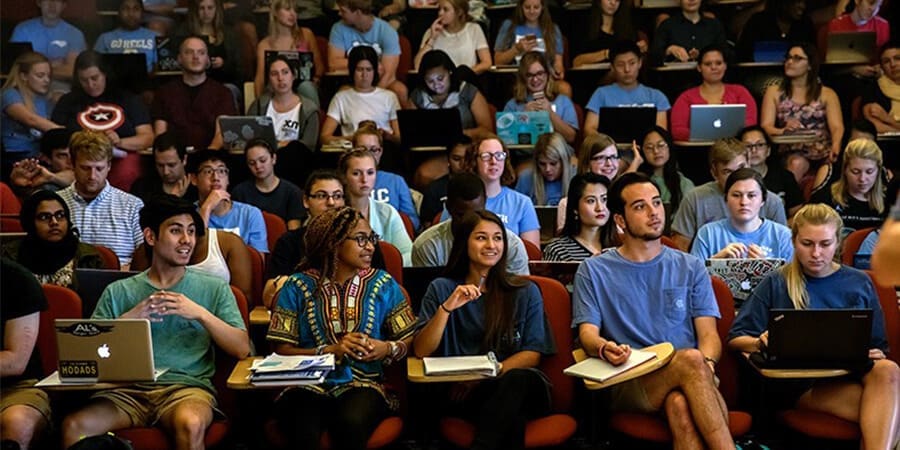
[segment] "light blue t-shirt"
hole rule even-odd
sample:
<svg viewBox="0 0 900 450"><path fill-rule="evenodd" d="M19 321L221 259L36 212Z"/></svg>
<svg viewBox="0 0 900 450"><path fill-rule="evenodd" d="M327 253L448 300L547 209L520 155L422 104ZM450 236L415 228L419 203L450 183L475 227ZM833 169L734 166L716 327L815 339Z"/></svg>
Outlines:
<svg viewBox="0 0 900 450"><path fill-rule="evenodd" d="M499 194L493 197L486 198L485 210L492 212L497 215L501 219L508 230L513 233L519 235L525 232L536 230L540 230L540 227L536 211L530 199L526 196L509 188L504 186ZM449 215L445 207L441 217L441 221L449 219Z"/></svg>
<svg viewBox="0 0 900 450"><path fill-rule="evenodd" d="M875 230L870 232L861 244L859 249L857 252L858 255L870 255L872 254L880 236L879 230Z"/></svg>
<svg viewBox="0 0 900 450"><path fill-rule="evenodd" d="M537 38L537 44L534 50L542 53L546 51L546 46L542 31L540 27L533 27L526 25L515 25L513 40L511 43L507 38L507 34L512 24L511 20L507 19L502 23L496 39L494 49L497 50L505 50L510 48L521 39L529 35L535 35ZM559 55L563 55L564 51L563 37L558 26L554 24L555 44L555 54ZM515 58L520 60L520 55Z"/></svg>
<svg viewBox="0 0 900 450"><path fill-rule="evenodd" d="M367 31L363 33L356 29L347 25L341 21L336 22L332 27L329 38L329 44L343 51L347 56L352 48L361 45L369 46L374 48L379 57L386 55L399 55L401 51L397 32L385 21L376 17L373 22L372 27Z"/></svg>
<svg viewBox="0 0 900 450"><path fill-rule="evenodd" d="M211 379L215 371L213 340L208 330L198 320L189 320L176 315L166 315L161 322L150 322L155 367L168 369L156 382L162 384L184 384L190 386L200 387L215 392ZM234 296L228 284L222 280L188 268L182 279L165 290L182 294L229 325L242 330L246 329ZM139 274L110 284L102 293L92 317L96 319L114 319L129 311L150 295L161 290L150 282L147 270Z"/></svg>
<svg viewBox="0 0 900 450"><path fill-rule="evenodd" d="M100 53L122 54L133 53L143 53L146 57L147 69L148 73L152 71L156 61L156 34L152 31L142 26L135 30L125 30L120 28L101 34L95 43L94 50Z"/></svg>
<svg viewBox="0 0 900 450"><path fill-rule="evenodd" d="M54 27L46 27L39 16L25 21L15 27L10 42L30 42L34 51L42 54L52 61L64 60L70 52L79 53L86 49L86 43L82 32L78 28L61 19Z"/></svg>
<svg viewBox="0 0 900 450"><path fill-rule="evenodd" d="M267 233L264 219L261 212L257 207L244 203L233 201L231 210L223 216L219 216L211 214L209 220L209 228L219 229L230 232L239 236L248 245L263 253L268 253L267 238Z"/></svg>
<svg viewBox="0 0 900 450"><path fill-rule="evenodd" d="M372 199L381 203L387 203L394 207L397 211L406 214L412 223L415 230L419 229L420 223L416 209L410 193L410 189L403 177L394 173L378 170L374 188L371 194Z"/></svg>
<svg viewBox="0 0 900 450"><path fill-rule="evenodd" d="M640 84L636 87L629 90L624 89L616 83L600 87L594 91L587 105L588 110L598 114L601 107L623 107L642 106L647 107L652 106L656 108L658 112L667 111L671 108L669 101L665 95L659 90Z"/></svg>
<svg viewBox="0 0 900 450"><path fill-rule="evenodd" d="M568 124L577 130L579 129L578 120L574 105L569 97L561 94L556 96L552 103L552 109ZM525 107L527 102L533 101L533 97L528 95L525 103L517 103L515 99L511 99L506 103L503 112L521 112L525 111Z"/></svg>
<svg viewBox="0 0 900 450"><path fill-rule="evenodd" d="M599 326L601 337L640 348L670 341L676 349L697 348L693 319L699 317L720 317L709 276L702 261L691 255L663 246L661 253L648 262L638 263L627 260L615 248L583 261L575 275L572 327L587 323Z"/></svg>
<svg viewBox="0 0 900 450"><path fill-rule="evenodd" d="M742 243L746 245L755 244L763 248L766 252L765 258L779 258L787 260L791 260L793 253L793 248L790 229L785 226L770 220L762 219L762 224L757 230L747 233L743 233L734 228L729 218L725 218L703 225L699 230L693 242L690 253L701 259L708 259L731 243Z"/></svg>
<svg viewBox="0 0 900 450"><path fill-rule="evenodd" d="M534 205L545 206L545 205L552 206L558 205L559 201L563 196L561 179L551 182L545 182L544 186L546 202L540 203L536 197L533 188L534 169L530 168L526 168L519 176L515 189L518 192L530 198Z"/></svg>
<svg viewBox="0 0 900 450"><path fill-rule="evenodd" d="M4 152L22 154L22 157L38 157L42 131L28 127L24 124L15 120L7 114L6 109L15 104L24 104L24 100L20 92L13 88L3 90L0 102L0 127L2 127L2 140ZM49 119L51 111L48 99L43 96L33 96L34 112L45 119Z"/></svg>

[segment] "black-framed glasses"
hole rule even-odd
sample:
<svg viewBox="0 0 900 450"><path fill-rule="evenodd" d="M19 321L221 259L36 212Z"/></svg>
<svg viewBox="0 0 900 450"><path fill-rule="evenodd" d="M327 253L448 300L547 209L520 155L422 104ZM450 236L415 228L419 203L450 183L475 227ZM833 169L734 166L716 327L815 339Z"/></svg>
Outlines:
<svg viewBox="0 0 900 450"><path fill-rule="evenodd" d="M599 155L597 155L589 159L593 162L598 162L602 164L613 162L617 162L620 159L618 155L605 156Z"/></svg>
<svg viewBox="0 0 900 450"><path fill-rule="evenodd" d="M203 167L198 171L201 176L205 177L209 177L214 173L219 176L225 176L229 175L230 170L226 167L215 167L217 168L209 167Z"/></svg>
<svg viewBox="0 0 900 450"><path fill-rule="evenodd" d="M759 142L757 143L745 144L745 148L748 152L761 151L766 149L770 146L765 142Z"/></svg>
<svg viewBox="0 0 900 450"><path fill-rule="evenodd" d="M542 70L541 71L535 72L527 72L525 75L527 79L542 78L547 76L547 72Z"/></svg>
<svg viewBox="0 0 900 450"><path fill-rule="evenodd" d="M324 192L316 192L308 195L309 198L320 201L327 201L328 199L332 199L335 201L343 200L344 196L343 192L335 192L331 194Z"/></svg>
<svg viewBox="0 0 900 450"><path fill-rule="evenodd" d="M62 209L53 213L45 212L37 213L35 216L35 220L43 222L50 222L51 219L54 219L59 222L67 219L66 214Z"/></svg>
<svg viewBox="0 0 900 450"><path fill-rule="evenodd" d="M374 246L378 245L380 238L378 234L374 232L368 235L360 234L355 236L347 237L346 240L351 241L356 241L360 248L365 248L366 244L370 243Z"/></svg>
<svg viewBox="0 0 900 450"><path fill-rule="evenodd" d="M507 156L506 152L499 152L491 153L487 152L479 153L478 156L480 160L487 162L493 159L498 162L502 162L506 160Z"/></svg>

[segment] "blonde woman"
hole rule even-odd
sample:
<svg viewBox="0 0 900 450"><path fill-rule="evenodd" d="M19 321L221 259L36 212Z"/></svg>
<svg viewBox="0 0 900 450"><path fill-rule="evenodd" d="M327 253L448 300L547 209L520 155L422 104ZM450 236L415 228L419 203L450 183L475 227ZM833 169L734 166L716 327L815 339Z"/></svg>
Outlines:
<svg viewBox="0 0 900 450"><path fill-rule="evenodd" d="M843 220L845 233L863 228L880 226L885 218L885 191L882 178L883 161L882 152L875 141L867 139L855 139L848 144L843 154L841 178L829 187L825 187L814 193L809 201L816 203L823 203L831 206L837 210Z"/></svg>
<svg viewBox="0 0 900 450"><path fill-rule="evenodd" d="M208 72L209 76L221 82L235 84L240 80L240 51L239 44L234 32L226 26L223 0L191 0L188 4L188 12L184 30L182 34L186 36L201 36L206 37L210 64Z"/></svg>
<svg viewBox="0 0 900 450"><path fill-rule="evenodd" d="M575 174L575 168L572 162L573 150L559 133L548 133L540 136L535 146L533 161L533 167L525 169L518 178L515 190L531 198L534 205L544 205L553 206L557 205L568 189L569 182Z"/></svg>
<svg viewBox="0 0 900 450"><path fill-rule="evenodd" d="M531 51L523 55L518 69L514 91L514 97L507 102L503 111L519 112L524 111L546 111L549 115L553 129L564 137L567 143L574 143L579 126L575 107L569 96L561 93L560 84L562 80L554 80L551 69L544 54L536 51Z"/></svg>
<svg viewBox="0 0 900 450"><path fill-rule="evenodd" d="M317 44L316 38L309 28L298 26L295 0L272 0L270 7L269 26L268 37L261 40L257 46L257 60L254 86L257 97L261 94L266 84L266 66L265 55L266 51L295 51L312 53L314 67L311 81L303 81L296 88L297 93L313 100L318 104L319 100L317 85L318 81L324 73L326 66Z"/></svg>
<svg viewBox="0 0 900 450"><path fill-rule="evenodd" d="M9 164L22 159L38 157L39 153L40 136L43 132L60 126L49 119L52 107L51 103L47 96L49 92L52 72L49 60L44 56L35 52L28 52L19 56L15 61L2 89L2 115L0 115L0 127L2 131L3 157L4 163Z"/></svg>
<svg viewBox="0 0 900 450"><path fill-rule="evenodd" d="M829 309L864 308L873 310L873 325L869 358L874 361L870 370L845 377L812 381L806 384L795 384L769 398L787 402L779 406L824 412L859 424L862 434L862 448L887 450L896 445L900 436L900 368L892 361L885 358L887 343L884 320L876 292L869 276L858 270L833 262L840 241L839 234L843 224L840 215L828 205L810 204L801 208L794 217L791 228L794 251L793 260L781 269L768 275L743 304L729 334L728 346L735 351L754 352L766 349L768 337L766 329L770 309ZM822 335L822 340L839 338Z"/></svg>

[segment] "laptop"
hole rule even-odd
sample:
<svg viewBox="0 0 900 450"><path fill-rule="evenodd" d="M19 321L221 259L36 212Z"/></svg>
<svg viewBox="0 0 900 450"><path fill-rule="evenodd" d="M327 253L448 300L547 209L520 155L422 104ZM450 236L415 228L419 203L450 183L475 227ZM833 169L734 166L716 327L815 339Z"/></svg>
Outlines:
<svg viewBox="0 0 900 450"><path fill-rule="evenodd" d="M765 62L782 63L790 47L790 43L786 41L760 41L753 44L753 62Z"/></svg>
<svg viewBox="0 0 900 450"><path fill-rule="evenodd" d="M150 83L149 76L147 72L146 55L142 53L131 53L117 54L107 53L102 55L104 62L110 72L112 79L117 87L124 89L136 94L139 94L150 88Z"/></svg>
<svg viewBox="0 0 900 450"><path fill-rule="evenodd" d="M877 60L876 32L837 32L828 34L827 41L826 63L847 64L869 64Z"/></svg>
<svg viewBox="0 0 900 450"><path fill-rule="evenodd" d="M458 136L462 135L462 126L459 111L455 108L448 109L434 109L398 110L397 115L402 145L406 148L445 150L448 145L452 144Z"/></svg>
<svg viewBox="0 0 900 450"><path fill-rule="evenodd" d="M223 140L226 148L234 150L243 150L249 140L258 138L265 139L273 148L277 148L277 141L275 135L272 119L267 116L219 116L217 120L223 136Z"/></svg>
<svg viewBox="0 0 900 450"><path fill-rule="evenodd" d="M78 281L77 292L82 301L82 317L91 317L102 294L106 287L116 281L136 275L141 272L133 271L122 271L102 269L75 268L75 277Z"/></svg>
<svg viewBox="0 0 900 450"><path fill-rule="evenodd" d="M711 276L718 276L727 284L735 300L737 309L751 293L767 274L779 268L787 262L783 259L774 258L768 259L740 258L736 259L722 258L720 259L707 259L705 263L707 270Z"/></svg>
<svg viewBox="0 0 900 450"><path fill-rule="evenodd" d="M629 143L633 140L640 139L644 132L652 126L656 124L657 111L655 106L622 106L620 107L601 107L598 113L598 132L606 134L613 138L615 142Z"/></svg>
<svg viewBox="0 0 900 450"><path fill-rule="evenodd" d="M558 206L535 206L536 211L540 227L540 243L545 244L556 237L557 219Z"/></svg>
<svg viewBox="0 0 900 450"><path fill-rule="evenodd" d="M745 121L746 105L740 104L726 104L722 105L691 105L690 112L690 141L709 141L734 137L744 127Z"/></svg>
<svg viewBox="0 0 900 450"><path fill-rule="evenodd" d="M806 310L784 309L772 309L769 316L768 329L769 336L767 349L754 358L753 363L772 369L839 369L858 370L867 368L871 363L868 353L870 347L873 316L873 309L820 309ZM810 337L821 336L824 329L831 336L840 336L840 339L816 339Z"/></svg>
<svg viewBox="0 0 900 450"><path fill-rule="evenodd" d="M0 60L0 73L5 74L9 74L16 59L23 54L33 51L32 43L28 42L12 42L4 41L0 49L0 53L3 56Z"/></svg>
<svg viewBox="0 0 900 450"><path fill-rule="evenodd" d="M520 112L496 112L496 126L497 134L504 143L508 145L534 145L540 135L554 132L550 119L549 112L545 111L524 111Z"/></svg>
<svg viewBox="0 0 900 450"><path fill-rule="evenodd" d="M146 319L123 319L109 320L87 319L56 319L55 323L59 363L57 367L61 383L131 382L154 381L165 370L156 370L154 364L150 322Z"/></svg>
<svg viewBox="0 0 900 450"><path fill-rule="evenodd" d="M180 50L180 46L183 39L178 37L170 36L165 37L156 37L156 51L157 53L156 72L180 72L182 69L178 61L178 55Z"/></svg>
<svg viewBox="0 0 900 450"><path fill-rule="evenodd" d="M853 267L862 270L871 270L871 254L860 254L858 253L853 256Z"/></svg>
<svg viewBox="0 0 900 450"><path fill-rule="evenodd" d="M304 81L311 81L314 77L314 58L312 52L288 51L271 51L265 51L265 68L268 68L271 62L278 56L284 57L288 62L295 75L295 85Z"/></svg>

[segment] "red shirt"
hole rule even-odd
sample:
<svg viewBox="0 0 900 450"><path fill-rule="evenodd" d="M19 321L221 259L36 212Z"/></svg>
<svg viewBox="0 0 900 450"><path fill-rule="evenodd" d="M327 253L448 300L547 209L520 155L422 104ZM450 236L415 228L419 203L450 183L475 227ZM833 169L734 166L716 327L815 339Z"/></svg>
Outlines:
<svg viewBox="0 0 900 450"><path fill-rule="evenodd" d="M830 21L828 25L828 32L867 32L876 31L876 45L879 49L890 40L890 27L888 22L883 18L879 16L874 17L862 26L858 26L852 19L850 14L842 14L842 15Z"/></svg>

